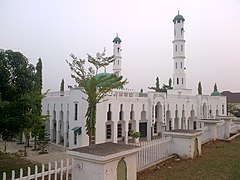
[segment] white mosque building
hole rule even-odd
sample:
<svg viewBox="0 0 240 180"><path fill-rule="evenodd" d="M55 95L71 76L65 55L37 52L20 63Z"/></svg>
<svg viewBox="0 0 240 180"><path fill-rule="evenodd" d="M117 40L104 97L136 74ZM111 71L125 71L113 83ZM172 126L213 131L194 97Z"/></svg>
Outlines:
<svg viewBox="0 0 240 180"><path fill-rule="evenodd" d="M174 67L173 74L173 88L166 91L168 92L150 92L146 93L140 92L135 92L132 90L114 90L104 99L108 100L97 105L96 122L96 132L95 143L109 142L110 141L116 143L120 141L127 143L130 138L128 132L131 130L139 131L145 139L150 140L155 136L161 136L162 132L174 129L194 129L201 128L201 124L200 119L215 119L216 116L227 116L226 97L220 95L220 93L215 92L210 95L193 95L191 89L187 89L186 83L185 60L184 17L178 13L173 20L174 24L173 56L173 63ZM42 113L50 116L46 122L46 126L50 134L50 138L54 143L62 145L71 149L88 145L88 136L85 130L85 115L87 107L87 103L82 99L86 95L77 88L72 88L68 91L65 91L63 95L59 92L49 92L42 102ZM122 67L121 44L121 39L117 36L113 41L113 52L116 58L113 64L113 73L121 74Z"/></svg>

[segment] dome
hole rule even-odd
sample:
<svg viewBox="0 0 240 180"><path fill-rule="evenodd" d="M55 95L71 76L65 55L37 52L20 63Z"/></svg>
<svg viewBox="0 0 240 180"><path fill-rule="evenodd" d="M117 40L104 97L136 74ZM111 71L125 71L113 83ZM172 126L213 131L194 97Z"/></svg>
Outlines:
<svg viewBox="0 0 240 180"><path fill-rule="evenodd" d="M173 22L180 21L180 20L185 21L184 17L181 15L179 14L175 16L173 20Z"/></svg>
<svg viewBox="0 0 240 180"><path fill-rule="evenodd" d="M95 79L106 78L110 76L114 74L108 73L100 73L95 76L97 78ZM100 82L102 83L97 84L97 88L98 87L106 86L105 82ZM121 86L117 88L122 89L123 89L123 86Z"/></svg>
<svg viewBox="0 0 240 180"><path fill-rule="evenodd" d="M113 42L119 44L122 42L120 38L119 39L118 35L114 38Z"/></svg>
<svg viewBox="0 0 240 180"><path fill-rule="evenodd" d="M221 93L217 91L213 91L211 94L211 96L221 96Z"/></svg>

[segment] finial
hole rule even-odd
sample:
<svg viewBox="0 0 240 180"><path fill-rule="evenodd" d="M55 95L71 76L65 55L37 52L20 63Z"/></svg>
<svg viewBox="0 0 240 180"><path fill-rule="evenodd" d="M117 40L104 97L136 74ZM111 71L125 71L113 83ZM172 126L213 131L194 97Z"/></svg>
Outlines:
<svg viewBox="0 0 240 180"><path fill-rule="evenodd" d="M178 8L178 16L179 14L180 8L179 10Z"/></svg>
<svg viewBox="0 0 240 180"><path fill-rule="evenodd" d="M117 32L117 36L118 38L118 34Z"/></svg>

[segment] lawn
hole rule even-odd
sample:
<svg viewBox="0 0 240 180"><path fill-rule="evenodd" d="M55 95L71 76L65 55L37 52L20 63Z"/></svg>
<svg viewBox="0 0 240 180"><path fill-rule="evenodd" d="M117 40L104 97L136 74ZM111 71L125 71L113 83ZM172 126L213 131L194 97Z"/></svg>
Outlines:
<svg viewBox="0 0 240 180"><path fill-rule="evenodd" d="M237 137L234 141L230 143L217 141L218 142L212 142L207 144L203 146L202 151L202 156L196 159L192 160L182 160L177 162L172 160L167 162L164 162L146 170L142 171L138 173L138 180L192 180L196 179L211 180L223 180L221 179L240 180L240 137Z"/></svg>
<svg viewBox="0 0 240 180"><path fill-rule="evenodd" d="M8 173L7 174L8 179L9 178L11 174L12 170L15 170L16 175L15 176L15 177L19 177L20 168L23 168L25 175L27 172L27 168L28 166L31 167L31 169L32 173L34 170L32 168L34 168L34 164L29 161L14 155L10 154L5 154L2 152L0 152L0 179L2 179L3 173L4 172Z"/></svg>

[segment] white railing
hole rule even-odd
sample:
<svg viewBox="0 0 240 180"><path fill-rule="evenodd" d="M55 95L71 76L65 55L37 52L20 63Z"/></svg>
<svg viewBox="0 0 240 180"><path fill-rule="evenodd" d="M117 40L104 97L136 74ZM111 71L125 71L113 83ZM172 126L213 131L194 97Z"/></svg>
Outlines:
<svg viewBox="0 0 240 180"><path fill-rule="evenodd" d="M227 137L226 132L226 126L225 121L222 122L217 124L217 138L219 139L223 139Z"/></svg>
<svg viewBox="0 0 240 180"><path fill-rule="evenodd" d="M148 167L153 165L163 159L173 154L172 145L172 138L170 137L166 137L164 138L158 139L147 142L145 142L135 143L134 145L142 147L141 148L137 155L137 171L143 170L144 169Z"/></svg>
<svg viewBox="0 0 240 180"><path fill-rule="evenodd" d="M201 143L203 144L213 139L210 129L207 125L205 128L204 126L203 132L201 138Z"/></svg>
<svg viewBox="0 0 240 180"><path fill-rule="evenodd" d="M7 175L4 171L3 176L3 180L9 179L14 180L29 180L34 179L36 180L40 178L43 180L47 178L49 180L53 179L56 180L61 180L66 179L66 180L70 179L70 176L69 176L71 168L72 168L70 164L69 166L69 162L68 158L64 167L64 164L62 160L61 161L60 166L59 168L57 162L54 163L54 165L53 169L51 163L48 163L48 167L46 168L44 164L42 164L41 172L38 172L38 167L39 166L35 165L34 172L35 173L31 174L31 169L32 168L28 167L27 174L26 176L23 176L23 170L21 167L19 177L16 178L15 176L15 172L13 169L11 176L11 178L7 177Z"/></svg>

